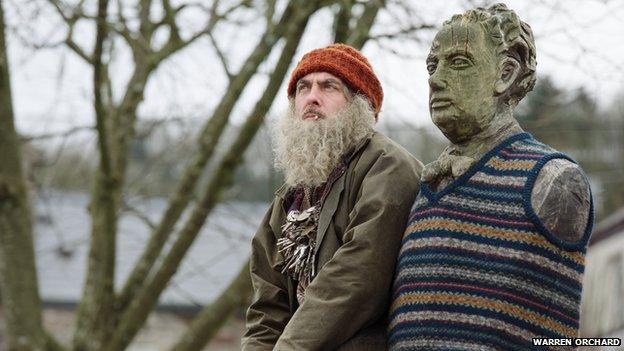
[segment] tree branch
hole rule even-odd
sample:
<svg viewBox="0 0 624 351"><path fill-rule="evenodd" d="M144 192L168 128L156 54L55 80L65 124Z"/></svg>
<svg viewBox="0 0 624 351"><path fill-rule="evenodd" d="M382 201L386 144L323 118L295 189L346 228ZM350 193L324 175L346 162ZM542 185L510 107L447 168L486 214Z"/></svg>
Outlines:
<svg viewBox="0 0 624 351"><path fill-rule="evenodd" d="M369 38L369 34L378 12L385 4L385 0L371 0L364 5L365 7L363 12L354 28L352 30L346 43L358 49L361 49Z"/></svg>
<svg viewBox="0 0 624 351"><path fill-rule="evenodd" d="M126 202L124 202L121 208L121 210L128 213L129 214L134 216L143 222L150 230L154 230L156 226L156 224L142 211L132 206Z"/></svg>
<svg viewBox="0 0 624 351"><path fill-rule="evenodd" d="M231 81L233 77L233 75L230 71L229 69L229 65L225 56L221 50L220 49L212 33L207 34L211 42L220 61L223 69L227 76L229 81Z"/></svg>
<svg viewBox="0 0 624 351"><path fill-rule="evenodd" d="M94 65L93 58L89 55L78 45L74 42L70 35L72 34L68 34L68 36L65 40L65 44L81 58L86 62L91 65Z"/></svg>
<svg viewBox="0 0 624 351"><path fill-rule="evenodd" d="M128 26L126 17L124 13L124 5L122 0L117 0L118 11L116 24L112 26L112 30L121 36L126 42L132 50L134 55L137 56L140 50L146 50L150 47L143 41L141 41L133 37L132 33Z"/></svg>
<svg viewBox="0 0 624 351"><path fill-rule="evenodd" d="M266 3L266 9L264 14L266 23L270 23L273 21L273 17L275 13L276 1L277 0L267 0Z"/></svg>
<svg viewBox="0 0 624 351"><path fill-rule="evenodd" d="M144 41L149 45L155 26L150 20L150 14L151 10L152 0L139 0L139 21L140 19L139 28L139 34Z"/></svg>
<svg viewBox="0 0 624 351"><path fill-rule="evenodd" d="M63 4L58 0L48 0L53 6L64 21L68 28L68 32L64 42L67 46L69 48L81 58L90 65L94 65L94 60L92 56L86 53L73 39L73 35L74 27L76 23L80 18L84 17L82 10L82 5L85 0L81 0L72 10L70 15L66 14L63 6L68 6Z"/></svg>
<svg viewBox="0 0 624 351"><path fill-rule="evenodd" d="M94 126L77 126L79 127L74 127L62 132L48 133L28 136L28 135L20 137L20 141L23 143L35 141L40 141L49 139L64 138L68 137L74 134L84 131L92 131L96 129Z"/></svg>
<svg viewBox="0 0 624 351"><path fill-rule="evenodd" d="M198 139L198 149L192 162L186 167L181 180L174 193L170 198L169 205L157 228L153 233L141 257L126 282L118 299L118 309L123 310L135 299L135 294L144 281L159 255L174 226L189 203L198 180L203 169L211 158L222 133L229 119L230 114L240 94L266 57L275 43L284 33L291 16L295 13L296 4L293 0L284 11L279 23L268 27L266 31L239 71L230 82L219 104L204 127Z"/></svg>
<svg viewBox="0 0 624 351"><path fill-rule="evenodd" d="M340 0L338 3L338 12L335 18L334 23L334 43L345 43L348 37L349 31L349 23L351 19L352 14L353 0Z"/></svg>
<svg viewBox="0 0 624 351"><path fill-rule="evenodd" d="M162 4L164 16L163 17L162 23L168 25L170 29L170 41L177 42L175 41L180 41L179 28L176 23L175 18L178 10L171 7L169 0L162 0Z"/></svg>
<svg viewBox="0 0 624 351"><path fill-rule="evenodd" d="M163 60L163 59L188 46L203 36L212 32L215 27L220 20L227 18L228 15L237 9L247 4L247 0L243 0L238 3L233 5L227 9L221 14L217 13L217 9L220 2L221 1L217 0L209 10L210 14L208 22L203 29L197 32L187 39L183 40L179 36L170 36L168 41L159 51L155 52L154 59L157 63Z"/></svg>
<svg viewBox="0 0 624 351"><path fill-rule="evenodd" d="M193 321L189 328L172 349L172 351L187 351L200 350L213 338L220 328L227 320L226 316L230 316L234 311L248 304L250 298L252 294L252 288L249 269L249 262L246 262L237 275L223 292L212 302L208 306L204 307L200 313Z"/></svg>
<svg viewBox="0 0 624 351"><path fill-rule="evenodd" d="M158 298L177 269L182 259L196 237L207 216L220 198L222 192L231 182L235 168L242 159L242 155L259 127L274 98L284 77L309 18L318 8L309 1L302 10L300 7L293 17L292 22L285 28L290 35L267 88L237 139L221 162L198 203L194 208L189 218L183 227L176 241L160 267L147 282L142 285L131 302L127 310L122 316L112 341L108 346L107 350L115 350L125 347L137 333L138 328L147 317L151 308L157 303ZM154 255L161 250L161 240L166 239L167 234L160 238L152 237L148 245L152 245L153 240L157 243L152 252L146 250L143 254ZM148 267L143 256L137 267ZM283 26L289 23L280 21ZM212 149L215 143L211 143ZM257 55L253 52L252 57Z"/></svg>
<svg viewBox="0 0 624 351"><path fill-rule="evenodd" d="M437 27L436 25L428 24L421 24L419 25L412 25L408 27L400 29L399 31L388 33L383 33L374 35L368 37L372 40L385 39L391 39L403 36L407 36L421 30L436 29Z"/></svg>

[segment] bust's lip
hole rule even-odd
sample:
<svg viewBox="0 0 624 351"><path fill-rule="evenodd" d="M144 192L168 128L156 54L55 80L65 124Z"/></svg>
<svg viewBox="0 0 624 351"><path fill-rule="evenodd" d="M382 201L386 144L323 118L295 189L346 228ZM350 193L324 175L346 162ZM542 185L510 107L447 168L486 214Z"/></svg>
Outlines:
<svg viewBox="0 0 624 351"><path fill-rule="evenodd" d="M447 107L451 105L453 101L449 98L445 97L435 97L430 100L430 107L434 109Z"/></svg>

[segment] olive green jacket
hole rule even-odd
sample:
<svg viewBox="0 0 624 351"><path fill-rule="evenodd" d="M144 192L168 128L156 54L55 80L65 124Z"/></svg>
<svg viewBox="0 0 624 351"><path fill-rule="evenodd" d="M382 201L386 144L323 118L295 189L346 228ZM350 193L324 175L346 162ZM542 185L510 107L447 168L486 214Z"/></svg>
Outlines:
<svg viewBox="0 0 624 351"><path fill-rule="evenodd" d="M277 191L276 196L252 241L252 250L250 267L254 293L253 301L247 312L247 329L242 342L244 351L261 350L386 350L385 329L392 282L396 260L410 209L419 190L422 164L401 147L382 134L376 133L371 138L362 142L349 157L347 170L334 184L324 202L320 215L316 237L317 247L317 274L307 288L304 301L298 308L295 293L296 283L280 271L284 258L277 252L276 241L282 236L281 228L286 216L282 201L288 189L285 185Z"/></svg>

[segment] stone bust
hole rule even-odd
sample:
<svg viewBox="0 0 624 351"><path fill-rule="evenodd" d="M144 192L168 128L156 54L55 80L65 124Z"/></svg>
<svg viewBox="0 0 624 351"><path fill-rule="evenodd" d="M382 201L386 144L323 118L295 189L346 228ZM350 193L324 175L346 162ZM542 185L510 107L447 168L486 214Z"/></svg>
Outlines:
<svg viewBox="0 0 624 351"><path fill-rule="evenodd" d="M446 21L435 37L427 61L430 91L429 107L432 120L451 143L437 159L425 167L421 178L433 189L440 190L465 172L478 160L502 141L522 131L512 112L521 99L533 88L536 78L536 53L533 35L529 26L520 20L515 13L502 4L491 6L487 11L473 11L469 17L457 15ZM560 239L569 242L576 242L583 236L590 214L590 190L586 178L578 165L566 159L557 158L547 162L539 172L531 193L531 203L535 212L550 231Z"/></svg>

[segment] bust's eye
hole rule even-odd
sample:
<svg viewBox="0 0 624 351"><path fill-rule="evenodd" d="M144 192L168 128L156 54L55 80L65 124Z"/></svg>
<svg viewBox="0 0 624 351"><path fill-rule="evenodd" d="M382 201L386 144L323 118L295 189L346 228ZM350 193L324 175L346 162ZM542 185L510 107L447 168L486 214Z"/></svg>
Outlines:
<svg viewBox="0 0 624 351"><path fill-rule="evenodd" d="M433 75L435 72L437 68L437 64L433 62L431 62L427 64L427 70L429 74L429 75Z"/></svg>
<svg viewBox="0 0 624 351"><path fill-rule="evenodd" d="M471 65L471 62L469 58L459 55L461 56L456 56L450 59L451 63L451 65L455 68L465 68Z"/></svg>

